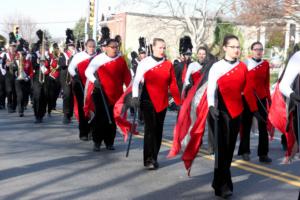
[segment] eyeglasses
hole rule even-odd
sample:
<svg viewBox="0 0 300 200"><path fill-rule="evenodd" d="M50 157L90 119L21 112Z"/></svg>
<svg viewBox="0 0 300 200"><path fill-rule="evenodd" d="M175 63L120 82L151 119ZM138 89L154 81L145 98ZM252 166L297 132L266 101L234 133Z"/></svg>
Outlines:
<svg viewBox="0 0 300 200"><path fill-rule="evenodd" d="M239 51L240 47L241 46L225 46L230 48L233 49L238 49Z"/></svg>
<svg viewBox="0 0 300 200"><path fill-rule="evenodd" d="M258 48L260 49L253 49L253 51L263 51L265 49L262 48Z"/></svg>
<svg viewBox="0 0 300 200"><path fill-rule="evenodd" d="M112 48L113 49L117 49L119 47L117 46L106 46Z"/></svg>

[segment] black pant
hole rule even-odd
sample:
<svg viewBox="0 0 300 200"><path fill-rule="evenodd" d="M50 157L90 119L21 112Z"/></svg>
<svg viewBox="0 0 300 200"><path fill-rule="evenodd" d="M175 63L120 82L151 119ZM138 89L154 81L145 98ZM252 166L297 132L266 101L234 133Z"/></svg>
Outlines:
<svg viewBox="0 0 300 200"><path fill-rule="evenodd" d="M218 123L217 142L217 146L215 154L217 160L215 164L213 183L212 185L217 195L219 194L226 188L233 191L233 184L232 184L230 168L233 156L236 141L239 130L240 121L239 117L232 119L230 117L227 113L220 112Z"/></svg>
<svg viewBox="0 0 300 200"><path fill-rule="evenodd" d="M251 128L252 124L253 114L249 109L249 108L245 100L244 101L244 110L242 114L241 123L241 139L239 148L238 155L249 154L250 154L250 136ZM266 122L258 121L259 137L258 150L257 154L259 155L257 156L265 156L268 154L269 146L269 142ZM267 101L266 99L261 99L261 103L259 101L257 102L258 108L258 110L262 118L266 121L267 121L267 114L265 110ZM263 105L261 105L262 102Z"/></svg>
<svg viewBox="0 0 300 200"><path fill-rule="evenodd" d="M54 79L49 76L47 81L48 91L48 113L51 113L52 110L56 108L56 102L58 98L60 91L60 81L58 79Z"/></svg>
<svg viewBox="0 0 300 200"><path fill-rule="evenodd" d="M240 126L240 116L236 117L237 118L232 119L229 114L222 99L219 93L218 104L218 108L220 112L219 118L215 123L214 127L215 145L215 163L214 176L212 186L215 190L215 195L220 195L226 190L233 191L233 186L231 176L230 168L232 160L235 147L236 141Z"/></svg>
<svg viewBox="0 0 300 200"><path fill-rule="evenodd" d="M73 99L72 88L72 84L68 82L67 77L71 77L70 76L67 69L62 69L60 72L60 77L61 85L63 92L63 112L65 117L70 118L73 116L73 104L74 106Z"/></svg>
<svg viewBox="0 0 300 200"><path fill-rule="evenodd" d="M77 101L79 120L79 137L88 136L89 130L90 132L90 127L88 123L88 119L85 117L83 108L84 104L84 88L82 83L78 80L74 80L73 82L72 80L73 93L75 96Z"/></svg>
<svg viewBox="0 0 300 200"><path fill-rule="evenodd" d="M47 82L41 83L39 82L38 78L35 78L33 82L33 102L34 114L37 120L38 119L42 119L44 116L46 112L47 102ZM37 74L38 76L38 73ZM46 81L46 78L45 79Z"/></svg>
<svg viewBox="0 0 300 200"><path fill-rule="evenodd" d="M26 104L26 102L28 102L30 90L31 85L30 84L30 80L27 81L23 80L15 80L15 85L17 97L17 103L18 113L22 114L23 112L24 114L24 108Z"/></svg>
<svg viewBox="0 0 300 200"><path fill-rule="evenodd" d="M5 76L5 87L7 99L7 106L9 111L12 110L16 110L17 102L15 86L15 79L14 75L9 72L7 72Z"/></svg>
<svg viewBox="0 0 300 200"><path fill-rule="evenodd" d="M208 153L210 154L214 154L214 132L213 134L214 128L214 121L210 113L209 112L207 117L208 131Z"/></svg>
<svg viewBox="0 0 300 200"><path fill-rule="evenodd" d="M5 77L0 71L0 107L3 107L4 109L5 105L6 92L5 89Z"/></svg>
<svg viewBox="0 0 300 200"><path fill-rule="evenodd" d="M160 149L162 138L163 129L164 121L167 108L162 111L157 113L150 99L148 100L146 100L146 99L141 101L141 110L143 114L144 118L144 124L145 122L144 129L145 134L144 137L144 152L143 150L144 165L147 165L147 163L153 161L157 161L158 154Z"/></svg>
<svg viewBox="0 0 300 200"><path fill-rule="evenodd" d="M103 139L106 146L110 146L114 144L114 140L116 135L116 126L113 115L113 109L114 105L109 105L107 104L110 116L111 120L112 120L112 124L109 124L108 116L107 115L102 98L101 94L99 89L95 88L92 95L93 95L93 99L95 107L95 115L93 120L92 121L92 135L94 143L98 144L102 144ZM105 96L105 99L106 103L108 103L107 99Z"/></svg>

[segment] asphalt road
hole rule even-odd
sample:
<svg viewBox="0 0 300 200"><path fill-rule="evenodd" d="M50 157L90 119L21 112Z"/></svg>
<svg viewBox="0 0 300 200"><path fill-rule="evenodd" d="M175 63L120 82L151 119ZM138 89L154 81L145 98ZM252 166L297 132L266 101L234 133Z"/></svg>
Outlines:
<svg viewBox="0 0 300 200"><path fill-rule="evenodd" d="M4 200L21 199L41 199L45 200L64 199L111 199L156 200L193 199L206 200L215 199L211 184L213 173L213 159L205 154L206 141L204 141L203 150L195 160L190 177L187 175L180 157L170 160L166 158L172 137L172 129L177 115L173 112L168 112L164 129L164 140L159 157L160 168L154 172L144 169L142 159L142 149L143 143L142 136L133 138L132 147L129 158L125 157L126 144L120 134L116 136L115 151L108 151L103 147L100 152L92 152L92 142L83 142L78 139L77 121L67 125L62 124L62 116L60 112L53 113L52 117L45 117L43 124L33 124L34 119L32 111L27 109L23 118L18 117L16 113L8 114L6 110L0 110L0 199ZM300 187L300 158L295 159L293 163L288 165L281 164L284 154L281 148L280 141L276 139L270 143L270 156L273 160L273 164L267 165L260 164L256 155L257 135L251 134L251 145L252 153L250 162L242 162L238 156L234 157L232 172L234 187L234 194L231 199L259 200L263 199L270 200L297 200ZM275 137L280 137L278 132ZM142 127L138 128L143 131Z"/></svg>

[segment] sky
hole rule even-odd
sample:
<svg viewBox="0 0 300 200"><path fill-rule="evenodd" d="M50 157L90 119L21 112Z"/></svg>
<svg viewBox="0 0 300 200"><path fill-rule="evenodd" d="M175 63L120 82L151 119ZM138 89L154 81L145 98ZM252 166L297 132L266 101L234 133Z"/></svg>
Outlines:
<svg viewBox="0 0 300 200"><path fill-rule="evenodd" d="M38 28L47 29L50 33L53 38L58 37L65 37L65 30L68 28L73 28L75 24L81 17L85 17L87 15L88 5L89 0L1 0L1 7L0 30L0 34L4 34L3 19L8 18L14 15L20 15L30 17L34 22L38 23L37 26ZM113 8L124 0L99 0L101 5L98 9L106 13L110 5Z"/></svg>
<svg viewBox="0 0 300 200"><path fill-rule="evenodd" d="M37 28L49 30L48 31L53 38L61 38L65 37L65 30L68 28L74 28L76 22L81 18L87 16L89 0L0 0L1 15L0 22L0 34L8 37L7 33L14 30L5 30L3 19L10 19L14 16L22 16L29 17L33 22L37 23ZM165 5L160 6L160 8L153 9L149 4L160 0L99 0L99 17L102 13L107 14L108 12L112 13L125 12L125 11L132 12L147 13L163 15L165 10ZM204 0L181 0L193 5L192 1L197 3L200 7ZM214 8L217 4L218 1L225 1L223 0L208 0L208 5L210 2L210 7ZM110 6L111 11L107 11ZM224 0L227 1L231 0Z"/></svg>

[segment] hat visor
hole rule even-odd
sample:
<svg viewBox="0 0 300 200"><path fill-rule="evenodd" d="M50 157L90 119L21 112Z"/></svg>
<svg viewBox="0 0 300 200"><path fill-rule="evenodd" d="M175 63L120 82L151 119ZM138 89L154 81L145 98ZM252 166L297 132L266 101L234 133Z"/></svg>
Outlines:
<svg viewBox="0 0 300 200"><path fill-rule="evenodd" d="M191 56L193 54L189 52L185 53L182 54L186 56Z"/></svg>

